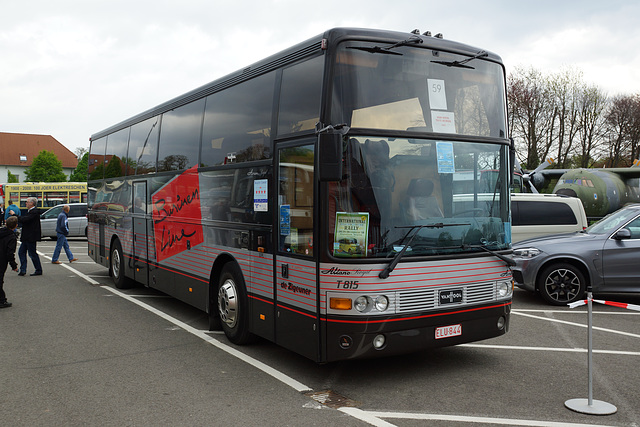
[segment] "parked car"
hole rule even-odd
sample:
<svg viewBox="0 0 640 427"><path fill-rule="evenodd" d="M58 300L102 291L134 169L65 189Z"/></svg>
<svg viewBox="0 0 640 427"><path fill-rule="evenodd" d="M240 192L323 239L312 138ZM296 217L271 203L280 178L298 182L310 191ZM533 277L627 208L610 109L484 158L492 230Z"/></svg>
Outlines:
<svg viewBox="0 0 640 427"><path fill-rule="evenodd" d="M69 203L70 211L68 215L69 237L76 237L87 236L87 215L88 209L86 203ZM56 227L57 217L62 211L64 204L60 204L51 208L42 214L41 215L41 237L49 237L54 240L57 238Z"/></svg>
<svg viewBox="0 0 640 427"><path fill-rule="evenodd" d="M583 298L588 284L595 293L640 293L640 204L633 204L625 207L607 216L584 231L570 234L548 236L522 241L513 246L516 266L512 268L515 282L518 287L539 293L549 303L555 305L564 305Z"/></svg>
<svg viewBox="0 0 640 427"><path fill-rule="evenodd" d="M552 234L569 233L586 229L588 225L587 219L583 205L580 199L573 197L550 194L513 193L511 197L512 217L512 244L523 240Z"/></svg>

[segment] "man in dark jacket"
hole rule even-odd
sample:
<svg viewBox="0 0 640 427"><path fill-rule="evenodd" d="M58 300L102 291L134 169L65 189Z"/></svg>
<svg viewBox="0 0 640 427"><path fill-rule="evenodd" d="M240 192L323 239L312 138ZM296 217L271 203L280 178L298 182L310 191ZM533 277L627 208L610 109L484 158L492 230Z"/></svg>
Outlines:
<svg viewBox="0 0 640 427"><path fill-rule="evenodd" d="M62 212L58 215L56 227L57 241L52 258L52 264L61 264L58 260L62 248L64 248L66 254L70 263L78 260L73 256L66 238L69 233L68 222L68 214L70 210L70 205L64 205Z"/></svg>
<svg viewBox="0 0 640 427"><path fill-rule="evenodd" d="M26 276L27 262L26 256L27 252L33 263L36 271L30 276L37 276L42 275L42 266L38 255L36 251L37 249L36 244L41 238L40 212L37 206L37 198L33 197L29 197L26 202L27 213L18 217L19 224L22 226L21 239L21 244L18 253L20 264L20 269L19 276Z"/></svg>
<svg viewBox="0 0 640 427"><path fill-rule="evenodd" d="M17 217L11 217L6 220L6 227L0 228L0 308L4 308L11 307L12 304L7 301L6 294L3 289L4 277L8 263L14 271L18 271L18 267L15 258L15 252L17 243L17 239L14 231L18 222Z"/></svg>

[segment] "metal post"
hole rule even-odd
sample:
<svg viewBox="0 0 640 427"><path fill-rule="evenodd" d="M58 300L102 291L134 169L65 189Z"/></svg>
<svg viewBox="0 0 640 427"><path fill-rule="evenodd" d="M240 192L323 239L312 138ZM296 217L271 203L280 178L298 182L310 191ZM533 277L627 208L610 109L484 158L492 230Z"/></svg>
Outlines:
<svg viewBox="0 0 640 427"><path fill-rule="evenodd" d="M564 405L569 409L577 412L596 415L609 415L617 412L617 407L609 403L593 399L592 358L592 290L590 286L587 289L588 324L588 399L579 399L581 398L567 400Z"/></svg>

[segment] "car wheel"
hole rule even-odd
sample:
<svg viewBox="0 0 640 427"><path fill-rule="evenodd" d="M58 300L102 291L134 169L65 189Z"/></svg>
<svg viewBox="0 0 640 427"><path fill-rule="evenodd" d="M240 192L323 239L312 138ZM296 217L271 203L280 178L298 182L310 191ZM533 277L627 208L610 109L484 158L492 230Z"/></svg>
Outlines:
<svg viewBox="0 0 640 427"><path fill-rule="evenodd" d="M573 265L564 263L552 265L543 270L539 277L538 289L544 299L549 303L553 305L566 305L582 298L586 288L586 281L581 271Z"/></svg>
<svg viewBox="0 0 640 427"><path fill-rule="evenodd" d="M234 343L239 345L251 342L254 335L250 333L248 327L249 320L248 303L244 281L238 267L235 263L228 263L223 266L217 290L217 306L219 317L223 331L229 340Z"/></svg>

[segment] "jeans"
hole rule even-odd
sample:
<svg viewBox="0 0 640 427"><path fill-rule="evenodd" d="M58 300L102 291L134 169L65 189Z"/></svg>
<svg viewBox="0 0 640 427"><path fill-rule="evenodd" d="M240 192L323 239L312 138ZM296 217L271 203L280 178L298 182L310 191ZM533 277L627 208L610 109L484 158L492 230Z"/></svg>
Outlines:
<svg viewBox="0 0 640 427"><path fill-rule="evenodd" d="M64 248L66 255L70 261L74 258L69 246L67 239L65 235L57 232L57 241L56 246L54 250L52 258L52 262L58 261L59 256L62 248Z"/></svg>
<svg viewBox="0 0 640 427"><path fill-rule="evenodd" d="M26 256L28 251L29 256L31 259L35 268L35 273L42 273L42 268L40 260L38 255L36 251L36 242L22 242L18 251L19 258L20 262L20 273L26 273L27 265L27 261Z"/></svg>

